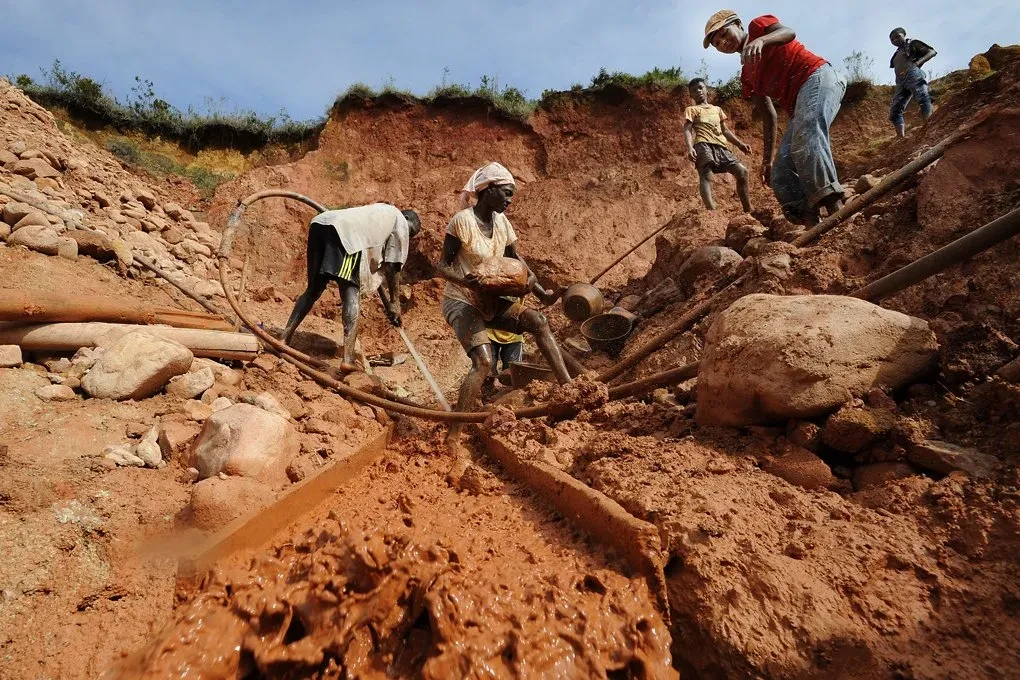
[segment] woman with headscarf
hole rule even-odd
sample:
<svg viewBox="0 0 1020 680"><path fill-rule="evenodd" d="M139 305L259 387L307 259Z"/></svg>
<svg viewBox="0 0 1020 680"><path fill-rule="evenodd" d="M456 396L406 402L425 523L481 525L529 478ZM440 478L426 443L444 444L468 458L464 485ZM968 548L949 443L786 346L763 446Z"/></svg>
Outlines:
<svg viewBox="0 0 1020 680"><path fill-rule="evenodd" d="M540 311L525 308L521 302L484 292L477 285L476 268L485 260L492 257L514 258L526 264L516 249L517 235L504 213L511 203L516 188L514 178L504 166L493 162L483 166L474 173L460 193L464 209L454 215L447 227L439 271L447 280L442 305L443 315L472 361L472 368L461 386L457 410L468 411L478 399L485 379L491 371L493 360L487 329L533 333L540 349L561 384L571 379L546 318ZM543 289L529 267L528 288L544 306L554 303L560 294ZM453 424L447 434L447 444L455 455L463 457L459 447L461 424Z"/></svg>

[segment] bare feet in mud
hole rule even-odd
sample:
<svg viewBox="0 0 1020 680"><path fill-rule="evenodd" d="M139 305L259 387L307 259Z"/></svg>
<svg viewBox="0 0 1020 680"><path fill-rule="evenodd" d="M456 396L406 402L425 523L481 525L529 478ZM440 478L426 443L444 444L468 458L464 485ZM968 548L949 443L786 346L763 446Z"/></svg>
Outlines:
<svg viewBox="0 0 1020 680"><path fill-rule="evenodd" d="M470 452L461 444L459 440L447 440L446 445L448 454L452 461L452 466L446 477L446 481L452 486L456 488L460 487L461 480L467 470L471 465L471 459Z"/></svg>

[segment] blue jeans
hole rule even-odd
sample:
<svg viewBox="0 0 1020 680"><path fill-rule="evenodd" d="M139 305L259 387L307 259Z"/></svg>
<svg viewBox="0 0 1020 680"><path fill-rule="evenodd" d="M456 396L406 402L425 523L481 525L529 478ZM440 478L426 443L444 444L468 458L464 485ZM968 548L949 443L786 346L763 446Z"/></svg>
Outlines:
<svg viewBox="0 0 1020 680"><path fill-rule="evenodd" d="M903 115L912 97L918 101L922 118L927 119L932 115L932 103L924 73L920 68L914 67L907 71L899 81L890 106L890 120L898 129L905 124Z"/></svg>
<svg viewBox="0 0 1020 680"><path fill-rule="evenodd" d="M829 128L839 109L846 87L845 79L829 64L824 64L813 73L800 89L796 102L794 112L780 144L779 150L773 165L770 182L776 197L786 212L803 215L812 212L817 204L830 195L844 193L838 179L830 145Z"/></svg>

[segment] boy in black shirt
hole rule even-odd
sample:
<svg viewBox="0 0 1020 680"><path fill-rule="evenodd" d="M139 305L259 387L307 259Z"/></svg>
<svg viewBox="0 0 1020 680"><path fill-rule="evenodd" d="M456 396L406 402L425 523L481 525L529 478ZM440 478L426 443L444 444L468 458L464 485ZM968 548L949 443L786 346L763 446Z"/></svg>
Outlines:
<svg viewBox="0 0 1020 680"><path fill-rule="evenodd" d="M901 138L906 136L903 114L911 98L915 98L919 105L922 118L926 120L932 115L932 104L925 75L920 67L938 54L933 48L920 40L907 39L905 28L895 28L890 35L890 41L897 49L890 62L890 67L895 70L897 87L890 106L890 119Z"/></svg>

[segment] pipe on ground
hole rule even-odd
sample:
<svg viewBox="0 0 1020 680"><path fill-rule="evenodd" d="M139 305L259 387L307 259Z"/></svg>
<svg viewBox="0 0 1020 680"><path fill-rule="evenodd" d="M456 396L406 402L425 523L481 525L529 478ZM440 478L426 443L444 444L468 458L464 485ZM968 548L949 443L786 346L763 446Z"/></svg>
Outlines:
<svg viewBox="0 0 1020 680"><path fill-rule="evenodd" d="M954 241L947 245L853 292L850 296L876 302L918 283L954 265L1015 236L1020 233L1020 207Z"/></svg>

